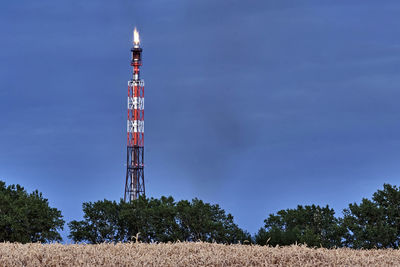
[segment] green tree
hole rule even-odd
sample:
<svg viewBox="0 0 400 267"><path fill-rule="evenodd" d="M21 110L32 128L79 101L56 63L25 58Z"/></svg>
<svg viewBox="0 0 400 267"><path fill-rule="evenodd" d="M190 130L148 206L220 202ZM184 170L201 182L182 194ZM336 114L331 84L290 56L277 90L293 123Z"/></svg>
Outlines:
<svg viewBox="0 0 400 267"><path fill-rule="evenodd" d="M141 241L146 242L167 242L180 240L181 236L180 235L179 227L176 221L176 204L171 196L167 197L162 196L159 200L154 198L149 199L142 197L132 203L120 203L123 206L120 218L124 225L126 240L132 239L134 236L138 235Z"/></svg>
<svg viewBox="0 0 400 267"><path fill-rule="evenodd" d="M30 242L43 242L62 241L61 237L58 231L63 229L64 221L60 211L55 208L50 207L47 199L43 198L42 194L36 190L29 194L21 185L12 185L8 186L2 181L0 181L0 242L8 241L25 243Z"/></svg>
<svg viewBox="0 0 400 267"><path fill-rule="evenodd" d="M84 220L80 221L71 221L68 225L70 229L70 234L68 237L72 239L76 242L81 242L85 241L91 243L114 242L122 241L124 238L119 217L121 206L114 201L103 200L105 201L90 202L83 203Z"/></svg>
<svg viewBox="0 0 400 267"><path fill-rule="evenodd" d="M211 242L230 243L244 242L244 240L251 240L250 234L240 229L233 221L233 215L227 214L217 205L211 205L195 198L192 202L184 200L176 203L172 197L162 197L159 199L142 197L130 203L125 203L121 201L120 203L111 202L106 200L93 203L83 203L84 220L80 221L73 221L68 224L71 230L69 237L78 242L100 243L105 241L109 242L128 241L137 235L142 242L195 241L199 240Z"/></svg>
<svg viewBox="0 0 400 267"><path fill-rule="evenodd" d="M330 209L328 205L326 207L322 207L314 205L308 206L304 206L299 205L296 209L279 210L276 215L272 214L266 219L264 228L261 228L255 236L256 243L262 245L269 244L274 246L277 245L290 245L296 243L304 243L310 246L319 246L328 247L341 246L344 230L341 224L341 220L334 216L335 213L333 209Z"/></svg>
<svg viewBox="0 0 400 267"><path fill-rule="evenodd" d="M346 245L355 248L398 248L400 239L400 188L388 184L384 184L383 190L379 190L373 194L372 200L363 198L361 203L359 205L355 203L349 205L348 209L344 209L344 216L343 225L347 228L346 239Z"/></svg>
<svg viewBox="0 0 400 267"><path fill-rule="evenodd" d="M240 242L251 241L251 236L246 232L239 228L233 221L233 216L230 214L225 214L225 211L218 206L220 205L212 205L195 198L191 202L184 200L177 203L177 219L180 226L182 240L187 241L197 241L199 240L208 242L229 243L236 243Z"/></svg>

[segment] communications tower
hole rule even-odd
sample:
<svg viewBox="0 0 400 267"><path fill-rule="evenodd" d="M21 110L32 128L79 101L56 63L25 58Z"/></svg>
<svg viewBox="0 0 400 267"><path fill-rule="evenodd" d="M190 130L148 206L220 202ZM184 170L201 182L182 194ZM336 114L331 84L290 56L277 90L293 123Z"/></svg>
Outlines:
<svg viewBox="0 0 400 267"><path fill-rule="evenodd" d="M127 122L127 165L124 201L130 202L137 199L142 195L145 195L144 172L144 81L140 79L140 67L142 64L141 57L142 49L140 46L139 34L135 27L134 33L133 46L131 50L132 55L131 64L133 68L133 74L132 79L128 81Z"/></svg>

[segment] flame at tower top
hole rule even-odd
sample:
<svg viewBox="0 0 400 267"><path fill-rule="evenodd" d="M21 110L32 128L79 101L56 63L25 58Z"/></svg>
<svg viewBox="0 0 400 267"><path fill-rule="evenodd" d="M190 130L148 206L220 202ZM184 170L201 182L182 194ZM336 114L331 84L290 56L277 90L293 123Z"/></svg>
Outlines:
<svg viewBox="0 0 400 267"><path fill-rule="evenodd" d="M133 41L134 45L138 45L140 44L139 33L136 28L135 26L133 34Z"/></svg>

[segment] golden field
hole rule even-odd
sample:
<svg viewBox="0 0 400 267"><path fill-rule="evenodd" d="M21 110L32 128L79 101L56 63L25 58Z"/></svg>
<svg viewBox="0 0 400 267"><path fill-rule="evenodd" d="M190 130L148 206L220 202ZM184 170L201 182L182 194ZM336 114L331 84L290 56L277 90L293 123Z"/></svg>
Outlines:
<svg viewBox="0 0 400 267"><path fill-rule="evenodd" d="M381 250L354 250L346 248L335 249L309 248L304 246L272 247L251 245L227 245L204 243L192 243L150 244L141 243L109 244L88 245L82 244L65 245L61 244L35 244L0 243L0 266L400 266L400 251L391 249Z"/></svg>

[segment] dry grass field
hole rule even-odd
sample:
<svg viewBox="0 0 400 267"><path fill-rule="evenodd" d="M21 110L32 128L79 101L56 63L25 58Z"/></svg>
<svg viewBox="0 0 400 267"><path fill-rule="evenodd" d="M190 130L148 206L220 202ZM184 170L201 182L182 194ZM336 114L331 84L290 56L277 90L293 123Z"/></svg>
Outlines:
<svg viewBox="0 0 400 267"><path fill-rule="evenodd" d="M82 245L42 244L27 244L1 243L0 248L0 266L400 266L400 250L362 250L340 249L312 249L304 246L274 247L238 245L226 245L203 243L146 244L142 243L116 244Z"/></svg>

